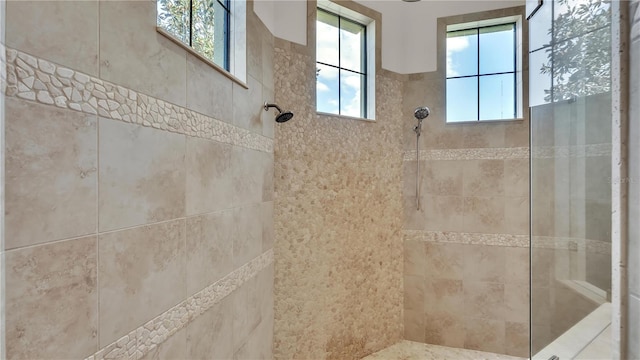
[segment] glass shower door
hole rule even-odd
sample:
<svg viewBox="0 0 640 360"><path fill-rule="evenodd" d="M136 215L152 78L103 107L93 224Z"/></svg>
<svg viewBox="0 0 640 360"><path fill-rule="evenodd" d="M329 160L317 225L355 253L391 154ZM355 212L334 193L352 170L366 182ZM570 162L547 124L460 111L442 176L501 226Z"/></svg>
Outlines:
<svg viewBox="0 0 640 360"><path fill-rule="evenodd" d="M548 359L554 355L566 359L584 356L589 344L599 336L606 336L610 322L611 264L611 120L612 116L610 67L611 61L611 18L609 4L603 1L547 0L530 19L530 54L531 186L531 350L533 359Z"/></svg>

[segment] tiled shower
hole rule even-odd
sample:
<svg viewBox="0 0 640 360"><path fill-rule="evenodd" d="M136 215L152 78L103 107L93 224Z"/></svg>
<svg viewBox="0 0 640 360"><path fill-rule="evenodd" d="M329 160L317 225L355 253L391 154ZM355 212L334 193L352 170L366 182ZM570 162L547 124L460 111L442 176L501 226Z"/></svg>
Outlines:
<svg viewBox="0 0 640 360"><path fill-rule="evenodd" d="M446 25L509 16L526 17L539 1L506 5L487 1L487 11L468 13L465 2L337 2L376 21L375 122L316 113L315 54L316 1L306 1L306 43L286 40L253 0L246 2L246 73L242 79L224 73L156 30L156 1L96 1L2 2L2 76L3 220L0 265L1 322L0 359L360 359L467 357L502 358L557 354L562 358L580 358L580 351L607 341L607 359L639 359L638 214L638 73L640 12L637 1L614 1L604 23L562 39L548 28L562 14L561 5L548 0L521 28L523 104L528 110L516 121L470 124L445 123ZM401 6L454 6L459 7L432 21L439 67L435 71L406 74L385 68L384 25ZM607 59L606 87L560 99L544 100L545 92L564 82L558 71L542 76L540 69L549 61L560 63L562 41L574 41ZM603 327L571 356L564 355L563 337L599 316L609 322L588 327L588 331ZM430 109L416 154L413 109L427 105ZM264 101L274 102L296 114L288 123L276 124L272 113L263 111ZM285 9L296 4L274 1L273 8ZM415 188L420 188L420 208L416 209ZM590 52L579 63L594 58Z"/></svg>

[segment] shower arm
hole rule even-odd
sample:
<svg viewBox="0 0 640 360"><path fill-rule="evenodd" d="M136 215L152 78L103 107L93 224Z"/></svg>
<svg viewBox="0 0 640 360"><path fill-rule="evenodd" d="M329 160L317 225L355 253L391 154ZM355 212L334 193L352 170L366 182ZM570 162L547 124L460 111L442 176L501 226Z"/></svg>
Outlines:
<svg viewBox="0 0 640 360"><path fill-rule="evenodd" d="M419 122L416 126L414 130L416 133L416 210L419 211L420 209L420 196L419 192L420 182L419 183L420 175L420 171L419 144L419 138L421 134L421 128L422 120L419 120Z"/></svg>
<svg viewBox="0 0 640 360"><path fill-rule="evenodd" d="M282 113L282 111L280 107L278 105L265 102L264 105L264 110L267 111L271 108L273 107L277 109L279 113Z"/></svg>

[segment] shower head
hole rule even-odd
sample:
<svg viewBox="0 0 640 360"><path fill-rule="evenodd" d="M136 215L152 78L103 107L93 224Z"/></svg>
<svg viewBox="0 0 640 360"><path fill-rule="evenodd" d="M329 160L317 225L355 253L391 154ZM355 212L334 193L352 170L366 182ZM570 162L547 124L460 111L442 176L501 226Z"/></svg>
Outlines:
<svg viewBox="0 0 640 360"><path fill-rule="evenodd" d="M423 120L424 119L430 115L430 110L428 107L424 106L425 107L419 107L415 109L414 114L415 118L419 120Z"/></svg>
<svg viewBox="0 0 640 360"><path fill-rule="evenodd" d="M294 114L293 113L289 111L286 111L277 115L275 121L279 123L281 123L286 122L292 118L293 118Z"/></svg>
<svg viewBox="0 0 640 360"><path fill-rule="evenodd" d="M283 123L289 121L294 115L291 111L287 111L283 112L279 106L275 104L271 104L266 102L264 104L264 110L267 111L271 108L276 108L277 112L278 110L278 115L276 116L275 121L279 123Z"/></svg>

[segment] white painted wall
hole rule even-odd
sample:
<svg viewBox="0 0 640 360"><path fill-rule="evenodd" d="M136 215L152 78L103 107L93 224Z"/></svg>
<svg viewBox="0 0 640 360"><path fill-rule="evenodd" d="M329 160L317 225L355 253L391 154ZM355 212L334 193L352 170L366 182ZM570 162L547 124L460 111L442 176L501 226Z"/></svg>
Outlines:
<svg viewBox="0 0 640 360"><path fill-rule="evenodd" d="M254 0L254 7L253 9L255 13L262 21L265 25L271 32L271 33L275 33L275 5L273 0Z"/></svg>
<svg viewBox="0 0 640 360"><path fill-rule="evenodd" d="M437 67L436 34L437 18L524 5L525 0L493 0L441 1L424 0L419 2L409 3L398 0L354 0L381 13L383 25L382 32L382 67L392 71L405 74L435 71ZM301 44L306 44L306 0L255 0L254 9L266 25L277 37Z"/></svg>
<svg viewBox="0 0 640 360"><path fill-rule="evenodd" d="M277 37L293 42L306 45L307 12L306 0L254 0L254 11L260 18L269 30Z"/></svg>

